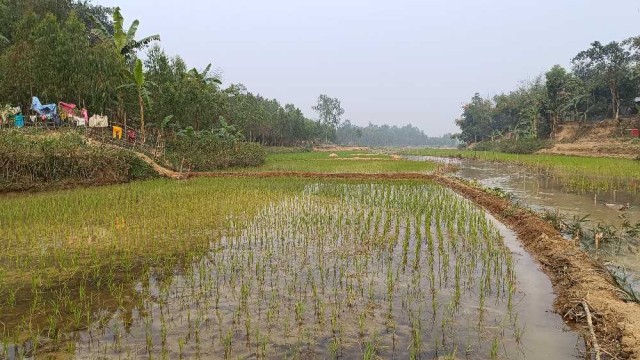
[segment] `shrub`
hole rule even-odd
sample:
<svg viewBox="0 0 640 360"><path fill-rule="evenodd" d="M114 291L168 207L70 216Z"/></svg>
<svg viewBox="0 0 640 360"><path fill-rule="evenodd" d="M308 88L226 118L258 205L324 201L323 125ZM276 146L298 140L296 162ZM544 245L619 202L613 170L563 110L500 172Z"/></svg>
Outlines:
<svg viewBox="0 0 640 360"><path fill-rule="evenodd" d="M263 164L266 160L266 151L260 144L248 142L234 141L225 141L218 138L213 134L207 133L200 133L190 136L177 136L168 140L166 144L166 151L165 156L167 161L176 169L190 169L194 171L207 171L219 169L224 169L232 167L240 167L257 166Z"/></svg>
<svg viewBox="0 0 640 360"><path fill-rule="evenodd" d="M537 151L551 146L551 142L549 140L535 139L521 139L519 140L484 141L476 144L475 143L474 150L479 151L493 151L516 154L531 154Z"/></svg>
<svg viewBox="0 0 640 360"><path fill-rule="evenodd" d="M0 191L11 191L60 186L119 183L134 180L151 178L155 176L153 169L132 153L127 150L88 145L80 134L73 132L35 132L25 133L18 130L6 130L0 132Z"/></svg>

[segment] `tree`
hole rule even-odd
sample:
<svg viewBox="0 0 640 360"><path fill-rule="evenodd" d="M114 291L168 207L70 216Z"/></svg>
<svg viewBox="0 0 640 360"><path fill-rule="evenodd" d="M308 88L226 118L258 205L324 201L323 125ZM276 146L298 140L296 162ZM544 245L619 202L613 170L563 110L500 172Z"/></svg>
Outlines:
<svg viewBox="0 0 640 360"><path fill-rule="evenodd" d="M630 52L624 45L614 41L606 45L602 45L598 40L592 43L590 48L579 53L572 61L574 66L574 70L578 75L590 80L607 84L611 97L611 104L613 116L615 120L619 120L619 113L621 100L620 95L620 86L624 79L629 76L632 58Z"/></svg>
<svg viewBox="0 0 640 360"><path fill-rule="evenodd" d="M96 28L92 29L92 34L102 39L107 39L111 37L115 48L124 58L128 62L134 59L138 50L145 48L154 41L160 41L160 35L151 35L139 40L135 39L136 33L139 26L139 20L134 20L126 32L124 29L124 19L120 12L120 8L116 7L113 11L113 32L112 36L108 25L98 18L94 17Z"/></svg>
<svg viewBox="0 0 640 360"><path fill-rule="evenodd" d="M463 107L463 113L460 119L456 119L456 123L462 132L459 136L460 139L468 143L472 143L483 140L492 133L492 119L494 108L493 103L487 99L483 99L477 92L469 103L465 104Z"/></svg>
<svg viewBox="0 0 640 360"><path fill-rule="evenodd" d="M566 105L568 94L566 89L569 76L570 76L563 67L559 65L554 65L545 75L546 82L545 84L550 108L552 128L552 133L555 134L559 120L563 114L563 110Z"/></svg>
<svg viewBox="0 0 640 360"><path fill-rule="evenodd" d="M311 108L318 113L320 123L326 127L330 132L332 136L336 133L335 132L341 121L341 118L345 111L341 106L341 102L336 98L332 98L325 94L321 94L317 100L317 104Z"/></svg>
<svg viewBox="0 0 640 360"><path fill-rule="evenodd" d="M147 81L144 73L143 64L140 59L136 59L134 67L132 71L128 72L128 76L131 82L122 86L128 88L135 88L138 102L140 118L140 128L141 140L144 144L146 135L145 130L145 122L144 109L145 101L148 105L150 102L150 86L155 85L151 82Z"/></svg>

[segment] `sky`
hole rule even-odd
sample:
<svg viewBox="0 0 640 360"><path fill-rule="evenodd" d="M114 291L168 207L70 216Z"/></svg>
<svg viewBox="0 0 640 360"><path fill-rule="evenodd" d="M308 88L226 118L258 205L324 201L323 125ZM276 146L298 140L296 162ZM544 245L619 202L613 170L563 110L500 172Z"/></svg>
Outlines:
<svg viewBox="0 0 640 360"><path fill-rule="evenodd" d="M293 103L312 119L317 117L312 108L320 93L338 98L346 111L343 118L359 125L376 124L404 125L409 123L434 136L457 131L454 121L461 114L461 106L477 92L486 97L515 89L521 82L534 79L557 63L569 68L571 58L595 40L607 42L640 35L640 2L636 0L402 0L329 0L317 1L295 0L170 0L93 0L94 5L121 6L126 28L134 18L140 20L138 38L159 33L163 49L170 55L180 55L190 67L205 68L210 62L222 76L225 85L243 83L251 92L286 103Z"/></svg>

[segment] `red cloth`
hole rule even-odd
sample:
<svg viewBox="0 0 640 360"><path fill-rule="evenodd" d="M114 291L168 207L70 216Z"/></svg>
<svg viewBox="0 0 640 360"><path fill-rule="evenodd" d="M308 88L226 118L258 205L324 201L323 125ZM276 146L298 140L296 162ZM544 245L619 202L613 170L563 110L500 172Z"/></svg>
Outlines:
<svg viewBox="0 0 640 360"><path fill-rule="evenodd" d="M61 110L70 115L73 115L75 110L77 106L74 104L59 102L59 107L60 105Z"/></svg>

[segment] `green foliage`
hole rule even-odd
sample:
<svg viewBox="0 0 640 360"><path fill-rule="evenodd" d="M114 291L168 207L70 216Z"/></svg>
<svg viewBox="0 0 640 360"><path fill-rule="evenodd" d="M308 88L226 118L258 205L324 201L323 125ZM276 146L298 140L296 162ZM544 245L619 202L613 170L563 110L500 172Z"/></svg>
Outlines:
<svg viewBox="0 0 640 360"><path fill-rule="evenodd" d="M459 144L458 140L452 138L452 134L446 134L441 137L428 137L422 130L409 124L401 127L385 125L380 126L371 124L365 127L354 125L348 120L347 120L337 128L335 143L346 145L353 145L378 147L383 146L422 146L445 147L455 147Z"/></svg>
<svg viewBox="0 0 640 360"><path fill-rule="evenodd" d="M270 154L267 159L264 165L254 168L236 169L240 171L253 172L276 171L312 172L331 173L389 173L408 172L415 173L432 171L438 168L436 164L430 162L401 160L395 159L388 155L380 154L368 153L361 151L340 151L335 153L338 157L331 157L329 152L305 152Z"/></svg>
<svg viewBox="0 0 640 360"><path fill-rule="evenodd" d="M42 132L27 133L15 130L2 130L0 134L0 164L4 170L0 175L0 191L9 191L56 186L91 184L105 184L152 178L156 175L149 166L129 151L98 146L87 145L80 134L73 132L56 133L50 134Z"/></svg>
<svg viewBox="0 0 640 360"><path fill-rule="evenodd" d="M630 68L632 59L630 50L624 45L614 41L604 45L597 41L592 43L590 48L581 52L575 56L573 60L575 72L585 80L597 84L604 84L609 89L610 93L612 115L614 119L618 120L621 101L621 84L626 78L630 76Z"/></svg>
<svg viewBox="0 0 640 360"><path fill-rule="evenodd" d="M342 107L340 100L336 98L332 98L324 94L322 94L318 97L316 105L311 108L319 114L319 123L323 128L325 139L335 139L336 131L341 122L341 118L345 111Z"/></svg>
<svg viewBox="0 0 640 360"><path fill-rule="evenodd" d="M256 143L245 142L232 140L228 138L221 138L217 133L205 131L201 132L185 131L179 135L167 140L166 147L166 159L174 168L183 170L188 169L195 171L208 171L233 167L238 167L257 166L263 164L266 158L266 152L263 146Z"/></svg>
<svg viewBox="0 0 640 360"><path fill-rule="evenodd" d="M551 142L547 140L537 139L521 139L519 140L509 139L498 141L485 141L475 144L474 150L481 151L494 151L515 154L532 154L540 150L551 146Z"/></svg>
<svg viewBox="0 0 640 360"><path fill-rule="evenodd" d="M478 159L480 160L506 162L522 165L532 169L539 173L552 176L569 189L580 191L607 190L622 189L632 191L640 191L640 162L630 159L588 157L540 154L511 154L492 151L458 150L448 149L417 149L404 151L405 155L435 156Z"/></svg>
<svg viewBox="0 0 640 360"><path fill-rule="evenodd" d="M604 45L597 41L592 43L589 49L579 52L572 60L573 68L570 72L558 65L553 66L544 76L523 84L513 91L486 99L477 94L464 106L462 115L455 123L462 129L459 138L469 144L482 141L499 139L507 135L519 138L545 138L555 133L559 125L566 121L603 120L608 117L619 119L620 115L637 113L633 101L640 93L640 42L636 37L622 42L614 42Z"/></svg>

